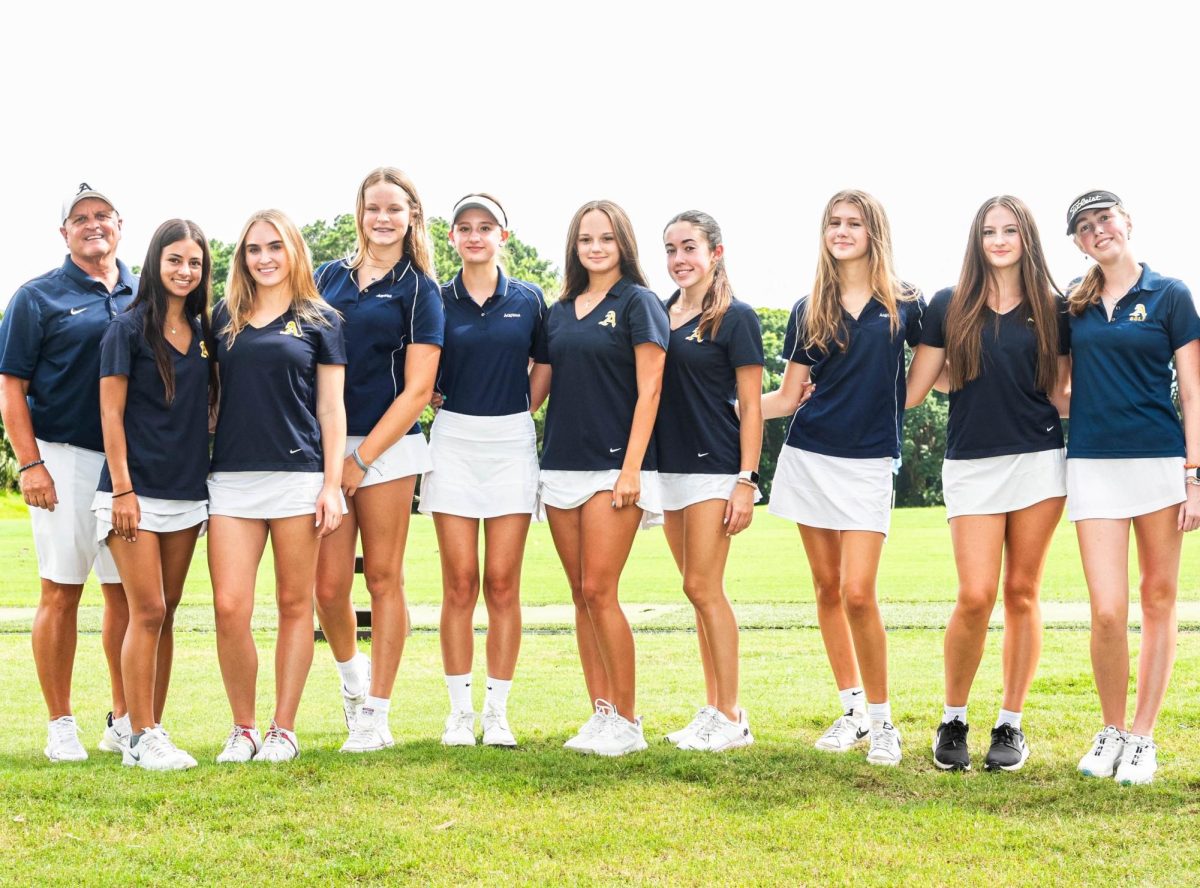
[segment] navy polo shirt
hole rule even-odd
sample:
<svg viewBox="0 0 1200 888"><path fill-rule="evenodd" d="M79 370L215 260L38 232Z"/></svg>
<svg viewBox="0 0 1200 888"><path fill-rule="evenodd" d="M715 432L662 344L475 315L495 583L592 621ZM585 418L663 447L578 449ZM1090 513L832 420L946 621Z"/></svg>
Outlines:
<svg viewBox="0 0 1200 888"><path fill-rule="evenodd" d="M868 301L857 318L842 310L848 341L846 349L831 344L828 352L803 348L803 324L809 297L800 299L793 308L787 326L783 357L790 361L811 366L811 380L817 385L812 397L794 414L785 445L829 456L852 458L898 457L906 396L905 344L915 347L919 340L925 308L925 300L918 292L915 299L897 302L901 325L894 336L891 331L891 318L882 303L874 299Z"/></svg>
<svg viewBox="0 0 1200 888"><path fill-rule="evenodd" d="M318 364L338 365L347 363L341 320L333 311L325 311L329 326L300 321L290 309L261 328L245 325L230 348L223 331L230 316L223 300L214 307L213 318L221 385L218 420L211 466L211 472L266 471L321 472L324 468L320 426L316 416L316 381Z"/></svg>
<svg viewBox="0 0 1200 888"><path fill-rule="evenodd" d="M1111 322L1099 302L1086 308L1082 314L1069 316L1072 365L1071 419L1068 458L1144 458L1185 456L1185 441L1178 415L1171 399L1174 351L1200 337L1200 319L1188 287L1181 281L1159 275L1143 264L1142 275L1132 289L1116 303Z"/></svg>
<svg viewBox="0 0 1200 888"><path fill-rule="evenodd" d="M128 467L133 487L139 496L177 500L207 500L208 420L209 354L197 319L191 319L192 341L186 354L179 352L168 342L166 346L173 363L175 378L175 397L169 405L152 350L143 333L145 306L121 313L108 327L101 342L100 377L123 376L129 378L124 418ZM110 469L105 461L98 488L101 492L113 492Z"/></svg>
<svg viewBox="0 0 1200 888"><path fill-rule="evenodd" d="M670 328L658 299L651 291L623 278L581 319L576 318L574 300L561 300L552 305L540 330L534 360L552 365L551 389L543 436L542 469L552 470L598 471L622 468L638 395L634 346L650 342L666 350ZM648 471L657 469L654 438L650 439L641 468Z"/></svg>
<svg viewBox="0 0 1200 888"><path fill-rule="evenodd" d="M29 380L28 401L35 436L43 441L69 444L94 451L103 452L97 379L100 365L100 340L110 320L131 304L138 280L118 259L119 280L110 294L104 283L87 275L68 255L61 267L32 280L17 289L0 323L0 373Z"/></svg>
<svg viewBox="0 0 1200 888"><path fill-rule="evenodd" d="M472 299L463 284L461 272L440 290L445 314L445 341L441 355L436 387L443 399L443 408L455 413L476 416L505 416L528 411L530 404L528 369L537 331L548 310L541 290L532 284L505 276L501 269L495 291L481 306Z"/></svg>
<svg viewBox="0 0 1200 888"><path fill-rule="evenodd" d="M737 393L736 368L750 365L763 366L764 358L760 323L754 309L735 299L725 312L715 336L699 335L700 314L670 332L661 398L655 429L659 471L672 473L735 474L741 470L740 423L734 409ZM668 312L680 295L677 291L664 306Z"/></svg>
<svg viewBox="0 0 1200 888"><path fill-rule="evenodd" d="M1029 302L1023 302L1000 316L984 305L981 332L980 374L962 388L950 392L946 456L950 459L972 459L1059 449L1065 445L1058 411L1037 384L1038 344ZM945 318L952 298L953 288L940 290L930 303L924 320L920 344L945 349ZM1059 354L1066 355L1071 348L1065 298L1057 297Z"/></svg>
<svg viewBox="0 0 1200 888"><path fill-rule="evenodd" d="M405 387L405 363L408 344L427 344L441 347L443 343L444 313L437 284L414 268L410 260L404 257L389 273L361 291L345 259L324 263L315 273L316 284L326 301L343 315L344 323L346 376L345 395L348 435L367 436ZM420 422L415 422L406 434L420 434Z"/></svg>

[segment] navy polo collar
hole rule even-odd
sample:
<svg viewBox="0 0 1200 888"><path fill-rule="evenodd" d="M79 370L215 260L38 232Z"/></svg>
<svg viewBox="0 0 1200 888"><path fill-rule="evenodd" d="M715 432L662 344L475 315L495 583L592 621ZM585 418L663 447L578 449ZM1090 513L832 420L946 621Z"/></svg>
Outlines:
<svg viewBox="0 0 1200 888"><path fill-rule="evenodd" d="M606 298L619 298L634 291L636 284L626 277L622 277L609 291L606 295Z"/></svg>
<svg viewBox="0 0 1200 888"><path fill-rule="evenodd" d="M452 289L457 300L467 299L471 299L470 295L462 281L462 270L461 268L452 281ZM500 266L497 266L498 279L495 290L492 297L488 300L504 297L507 293L508 285L508 279Z"/></svg>
<svg viewBox="0 0 1200 888"><path fill-rule="evenodd" d="M104 286L103 282L90 276L79 267L68 253L61 268L65 274L85 288L91 288L97 285ZM136 292L137 280L130 270L121 260L117 258L118 282L111 295L116 295L123 287L131 292Z"/></svg>
<svg viewBox="0 0 1200 888"><path fill-rule="evenodd" d="M1152 271L1148 265L1144 263L1140 263L1142 271L1137 283L1133 289L1137 291L1149 292L1163 289L1167 284L1167 279L1160 275Z"/></svg>

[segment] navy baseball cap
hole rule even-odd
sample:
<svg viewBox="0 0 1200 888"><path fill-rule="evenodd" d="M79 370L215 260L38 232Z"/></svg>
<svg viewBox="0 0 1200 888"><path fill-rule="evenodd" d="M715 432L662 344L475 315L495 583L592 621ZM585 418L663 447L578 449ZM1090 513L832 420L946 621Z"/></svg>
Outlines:
<svg viewBox="0 0 1200 888"><path fill-rule="evenodd" d="M1094 190L1083 193L1070 204L1067 215L1068 226L1066 235L1073 235L1078 217L1082 213L1090 210L1108 208L1118 205L1122 203L1119 197L1110 191Z"/></svg>

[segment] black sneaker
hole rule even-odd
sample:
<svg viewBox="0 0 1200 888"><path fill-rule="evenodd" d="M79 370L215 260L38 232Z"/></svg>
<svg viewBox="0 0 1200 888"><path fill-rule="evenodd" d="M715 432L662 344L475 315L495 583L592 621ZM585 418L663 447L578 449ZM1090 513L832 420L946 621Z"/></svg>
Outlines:
<svg viewBox="0 0 1200 888"><path fill-rule="evenodd" d="M969 728L967 724L956 718L951 721L940 724L937 730L933 747L934 764L940 769L951 771L970 770L971 766L969 751L966 740Z"/></svg>
<svg viewBox="0 0 1200 888"><path fill-rule="evenodd" d="M1029 754L1029 749L1025 741L1024 734L1020 729L1009 724L1004 724L991 731L991 744L985 759L985 770L990 771L1001 769L1007 771L1015 771L1021 769Z"/></svg>

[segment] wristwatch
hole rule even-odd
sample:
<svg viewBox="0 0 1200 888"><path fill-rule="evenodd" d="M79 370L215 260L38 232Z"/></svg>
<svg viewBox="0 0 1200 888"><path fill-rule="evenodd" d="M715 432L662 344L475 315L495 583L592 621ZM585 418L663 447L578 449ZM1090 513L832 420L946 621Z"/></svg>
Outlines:
<svg viewBox="0 0 1200 888"><path fill-rule="evenodd" d="M750 470L743 470L738 473L738 481L748 481L756 487L759 485L759 476L758 472Z"/></svg>

